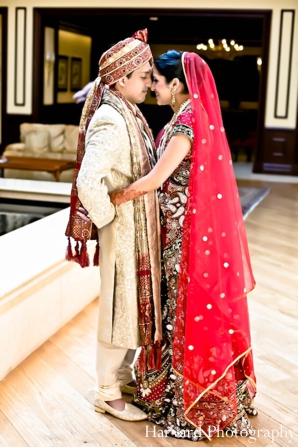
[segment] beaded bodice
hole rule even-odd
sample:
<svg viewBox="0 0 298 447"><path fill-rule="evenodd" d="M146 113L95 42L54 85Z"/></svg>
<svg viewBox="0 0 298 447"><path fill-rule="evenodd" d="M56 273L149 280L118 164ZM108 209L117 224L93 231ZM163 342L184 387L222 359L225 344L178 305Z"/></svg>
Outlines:
<svg viewBox="0 0 298 447"><path fill-rule="evenodd" d="M173 172L163 185L159 193L159 200L161 211L161 222L163 229L163 247L167 246L181 237L185 211L185 207L187 200L187 189L189 180L191 157L191 151ZM192 143L194 135L192 127L192 113L189 100L181 106L183 106L182 110L167 124L157 152L159 159L161 156L173 135L184 135L188 137Z"/></svg>

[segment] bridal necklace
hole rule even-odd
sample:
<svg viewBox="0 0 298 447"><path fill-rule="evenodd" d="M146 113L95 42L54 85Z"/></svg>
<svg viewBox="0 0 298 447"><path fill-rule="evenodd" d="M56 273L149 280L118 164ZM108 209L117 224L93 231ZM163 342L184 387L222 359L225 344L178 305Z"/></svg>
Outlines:
<svg viewBox="0 0 298 447"><path fill-rule="evenodd" d="M172 118L170 122L170 123L174 123L172 122L176 121L177 117L187 108L190 103L190 99L189 98L181 104L177 112L174 113Z"/></svg>
<svg viewBox="0 0 298 447"><path fill-rule="evenodd" d="M189 105L190 103L190 99L188 99L182 103L179 108L177 112L174 113L169 123L167 123L164 127L164 133L160 142L158 149L158 157L159 159L165 149L165 144L167 140L168 136L172 130L174 126L173 126L177 119L179 115L185 111Z"/></svg>

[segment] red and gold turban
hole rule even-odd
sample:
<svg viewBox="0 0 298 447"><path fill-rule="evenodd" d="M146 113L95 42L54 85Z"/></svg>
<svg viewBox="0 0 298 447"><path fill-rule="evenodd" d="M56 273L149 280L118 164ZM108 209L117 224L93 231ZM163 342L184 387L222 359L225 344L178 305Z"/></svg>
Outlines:
<svg viewBox="0 0 298 447"><path fill-rule="evenodd" d="M112 85L122 78L146 63L146 62L153 61L151 50L147 42L148 33L146 29L135 32L133 36L122 41L116 44L102 55L99 62L99 75L103 83L107 85Z"/></svg>

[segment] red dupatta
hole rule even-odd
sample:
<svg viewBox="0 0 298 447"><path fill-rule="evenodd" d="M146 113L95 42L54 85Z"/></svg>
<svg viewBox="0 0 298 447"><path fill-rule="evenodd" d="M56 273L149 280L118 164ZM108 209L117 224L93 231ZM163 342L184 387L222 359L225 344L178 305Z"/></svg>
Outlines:
<svg viewBox="0 0 298 447"><path fill-rule="evenodd" d="M185 416L188 421L205 432L209 438L215 435L214 430L224 430L237 416L236 380L248 378L251 395L255 395L255 379L251 347L250 329L246 295L256 286L251 267L245 228L229 147L223 125L217 91L212 74L207 64L195 53L184 53L182 61L189 90L193 115L194 139L186 216L184 221L181 254L181 260L173 351L173 368L183 377ZM214 403L213 417L210 416L210 404Z"/></svg>

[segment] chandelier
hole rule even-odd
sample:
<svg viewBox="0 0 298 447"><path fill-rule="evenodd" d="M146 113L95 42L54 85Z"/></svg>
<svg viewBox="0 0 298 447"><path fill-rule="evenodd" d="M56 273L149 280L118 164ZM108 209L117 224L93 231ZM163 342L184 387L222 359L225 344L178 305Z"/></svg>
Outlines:
<svg viewBox="0 0 298 447"><path fill-rule="evenodd" d="M227 39L218 40L218 44L214 43L214 40L210 38L207 44L202 43L198 44L196 48L200 51L198 52L206 53L206 56L210 58L216 58L233 59L237 55L244 50L243 45L238 45L233 39L228 43Z"/></svg>

